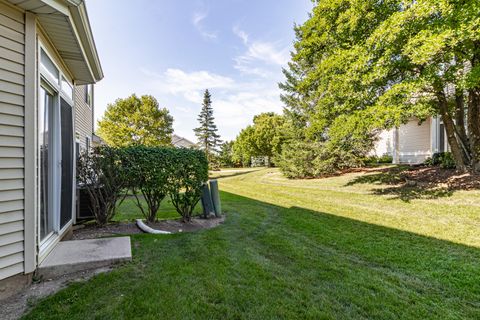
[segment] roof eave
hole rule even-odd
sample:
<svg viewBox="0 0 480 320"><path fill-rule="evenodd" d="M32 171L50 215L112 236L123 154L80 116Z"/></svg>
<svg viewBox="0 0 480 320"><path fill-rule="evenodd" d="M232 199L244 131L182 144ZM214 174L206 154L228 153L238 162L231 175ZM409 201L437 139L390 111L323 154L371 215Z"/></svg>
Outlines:
<svg viewBox="0 0 480 320"><path fill-rule="evenodd" d="M100 81L104 76L100 61L96 47L87 12L84 0L66 0L70 5L71 18L74 24L80 38L85 53L92 72L93 78L95 82Z"/></svg>

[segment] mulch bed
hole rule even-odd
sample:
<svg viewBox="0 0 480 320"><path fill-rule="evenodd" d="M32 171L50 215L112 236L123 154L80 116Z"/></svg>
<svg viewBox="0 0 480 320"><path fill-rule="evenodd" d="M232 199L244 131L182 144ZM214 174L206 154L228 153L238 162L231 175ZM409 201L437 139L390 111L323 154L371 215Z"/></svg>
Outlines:
<svg viewBox="0 0 480 320"><path fill-rule="evenodd" d="M439 167L430 167L420 165L416 166L387 168L367 168L361 171L372 173L385 173L390 175L391 179L388 184L397 185L404 184L410 186L415 186L429 188L442 188L454 191L459 190L469 190L480 189L480 174L476 174L460 172L453 169L443 169Z"/></svg>
<svg viewBox="0 0 480 320"><path fill-rule="evenodd" d="M200 218L194 218L190 223L184 223L180 220L162 220L155 223L147 223L147 225L154 229L166 231L169 231L173 233L184 232L193 232L204 229L208 229L216 227L224 222L224 216L217 218L204 219Z"/></svg>
<svg viewBox="0 0 480 320"><path fill-rule="evenodd" d="M127 235L143 233L143 231L138 228L135 222L118 222L116 223L109 223L108 225L101 227L94 225L79 225L75 226L71 240L93 239L121 235ZM173 232L171 233L188 232L193 232L205 229L209 229L217 226L224 222L224 215L223 217L206 219L196 217L189 223L183 223L180 219L174 220L162 220L155 223L148 223L149 226L155 229Z"/></svg>

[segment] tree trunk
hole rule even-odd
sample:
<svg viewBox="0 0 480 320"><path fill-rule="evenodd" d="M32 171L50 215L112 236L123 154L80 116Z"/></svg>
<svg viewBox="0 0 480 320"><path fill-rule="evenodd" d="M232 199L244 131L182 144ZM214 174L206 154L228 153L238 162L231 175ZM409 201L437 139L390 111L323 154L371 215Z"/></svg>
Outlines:
<svg viewBox="0 0 480 320"><path fill-rule="evenodd" d="M446 132L448 142L450 146L451 150L457 169L461 171L467 171L467 162L465 158L462 150L457 139L456 132L455 124L452 118L448 109L448 105L446 97L444 91L438 91L437 95L439 106L440 114L444 124Z"/></svg>
<svg viewBox="0 0 480 320"><path fill-rule="evenodd" d="M465 118L465 102L463 90L461 91L456 88L455 101L455 117L456 133L461 147L464 154L464 157L469 163L471 159L470 147L468 143L468 139L466 131Z"/></svg>
<svg viewBox="0 0 480 320"><path fill-rule="evenodd" d="M471 154L471 165L474 172L480 173L480 88L477 88L469 90L468 109L468 124L469 138Z"/></svg>
<svg viewBox="0 0 480 320"><path fill-rule="evenodd" d="M469 134L469 139L471 155L471 167L474 172L480 173L480 87L474 87L476 88L471 88L468 93L468 117L467 121ZM474 41L474 53L471 62L471 68L474 69L480 65L480 41Z"/></svg>

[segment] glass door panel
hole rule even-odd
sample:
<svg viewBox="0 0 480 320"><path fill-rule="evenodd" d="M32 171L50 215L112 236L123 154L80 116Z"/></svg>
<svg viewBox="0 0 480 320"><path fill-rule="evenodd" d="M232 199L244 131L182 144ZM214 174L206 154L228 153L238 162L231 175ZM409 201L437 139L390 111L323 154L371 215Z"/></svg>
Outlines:
<svg viewBox="0 0 480 320"><path fill-rule="evenodd" d="M73 145L73 119L72 108L65 100L61 99L60 111L61 129L61 201L60 224L60 229L64 227L72 218L73 192L73 183L74 179L73 172L74 150Z"/></svg>
<svg viewBox="0 0 480 320"><path fill-rule="evenodd" d="M38 138L39 139L38 143L40 152L39 157L40 208L40 239L43 240L47 238L54 230L54 226L53 211L50 202L51 193L50 191L52 182L50 178L51 174L52 162L50 151L51 147L51 133L53 110L53 96L44 89L40 87L40 93L38 111L38 127L39 131Z"/></svg>

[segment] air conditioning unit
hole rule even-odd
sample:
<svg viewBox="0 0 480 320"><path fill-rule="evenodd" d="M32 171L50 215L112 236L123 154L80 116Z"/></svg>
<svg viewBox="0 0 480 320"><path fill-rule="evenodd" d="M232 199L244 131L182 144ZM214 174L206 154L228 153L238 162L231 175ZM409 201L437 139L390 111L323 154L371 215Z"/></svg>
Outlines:
<svg viewBox="0 0 480 320"><path fill-rule="evenodd" d="M89 194L86 188L78 185L77 190L77 209L76 211L77 221L84 220L94 219L95 217L93 212L91 208L91 203Z"/></svg>

